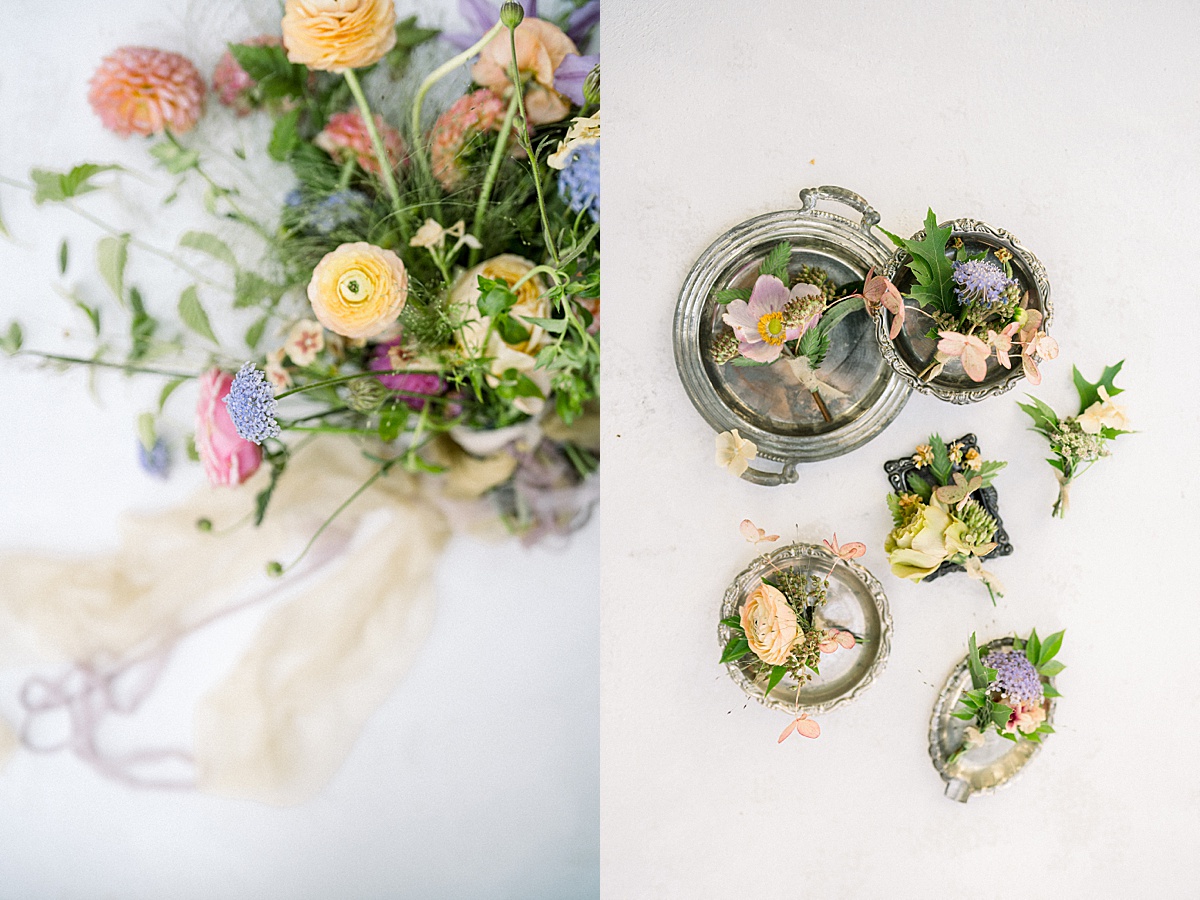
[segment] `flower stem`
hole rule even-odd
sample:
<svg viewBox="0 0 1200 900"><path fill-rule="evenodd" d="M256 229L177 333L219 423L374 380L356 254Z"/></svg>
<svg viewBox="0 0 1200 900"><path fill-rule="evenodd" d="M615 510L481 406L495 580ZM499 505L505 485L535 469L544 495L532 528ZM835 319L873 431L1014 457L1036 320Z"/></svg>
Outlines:
<svg viewBox="0 0 1200 900"><path fill-rule="evenodd" d="M345 383L363 378L382 377L410 374L417 370L409 369L394 369L392 370L375 370L327 379L290 389L277 395L275 399L280 400L289 396L328 386ZM394 392L398 393L408 393L406 392ZM439 399L432 397L428 399Z"/></svg>
<svg viewBox="0 0 1200 900"><path fill-rule="evenodd" d="M117 369L129 374L150 374L173 378L190 379L198 377L195 373L191 373L137 366L103 360L82 358L27 350L21 350L15 355L24 356L30 356L47 360L93 367Z"/></svg>
<svg viewBox="0 0 1200 900"><path fill-rule="evenodd" d="M523 84L517 65L517 55L515 41L515 27L509 27L509 31L513 85L513 89L517 97L520 112L519 121L519 135L522 140L522 145L527 152L531 168L548 252L556 267L560 264L549 223L545 205L541 181L536 155L532 147L528 132L528 122L523 95Z"/></svg>
<svg viewBox="0 0 1200 900"><path fill-rule="evenodd" d="M358 106L370 137L383 182L391 199L394 211L402 222L406 217L406 212L402 204L390 160L378 131L366 97L353 69L348 69L342 74Z"/></svg>
<svg viewBox="0 0 1200 900"><path fill-rule="evenodd" d="M480 241L483 220L499 168L503 160L511 134L513 123L518 107L518 96L515 92L510 101L493 152L477 204L471 233ZM473 248L470 255L470 265L476 265L482 248Z"/></svg>
<svg viewBox="0 0 1200 900"><path fill-rule="evenodd" d="M422 83L418 89L412 105L411 132L414 145L414 153L419 163L428 171L429 162L423 151L420 140L421 128L421 111L424 98L434 84L479 53L499 32L503 26L498 22L472 46L435 69Z"/></svg>

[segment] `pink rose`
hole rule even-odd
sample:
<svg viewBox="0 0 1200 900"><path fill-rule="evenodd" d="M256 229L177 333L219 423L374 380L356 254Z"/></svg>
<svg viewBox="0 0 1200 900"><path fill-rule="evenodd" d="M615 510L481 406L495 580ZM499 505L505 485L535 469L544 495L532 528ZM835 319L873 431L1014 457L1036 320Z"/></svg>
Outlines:
<svg viewBox="0 0 1200 900"><path fill-rule="evenodd" d="M199 378L200 392L196 413L195 445L207 476L212 485L240 485L256 472L262 461L262 447L240 437L223 401L230 389L234 377L230 374L214 367Z"/></svg>

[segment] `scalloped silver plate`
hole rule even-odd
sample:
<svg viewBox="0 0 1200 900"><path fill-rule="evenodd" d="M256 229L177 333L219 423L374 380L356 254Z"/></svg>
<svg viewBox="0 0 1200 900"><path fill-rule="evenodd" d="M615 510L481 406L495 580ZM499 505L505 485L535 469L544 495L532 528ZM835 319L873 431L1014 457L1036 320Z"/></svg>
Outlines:
<svg viewBox="0 0 1200 900"><path fill-rule="evenodd" d="M870 687L882 671L889 657L892 626L889 605L881 584L866 568L856 563L839 562L831 575L826 603L819 612L829 626L847 630L864 638L864 642L849 650L840 649L821 658L821 672L797 691L796 681L788 674L769 694L765 693L765 682L751 677L749 663L733 662L725 664L730 676L746 694L769 707L786 711L794 715L803 712L813 715L827 712L849 703ZM758 557L739 575L726 591L722 605L721 619L737 616L746 598L766 575L784 568L798 568L802 571L825 573L837 558L823 546L803 543L795 543ZM720 647L724 648L733 634L727 626L719 625L718 632Z"/></svg>
<svg viewBox="0 0 1200 900"><path fill-rule="evenodd" d="M958 705L963 692L971 688L968 658L964 657L947 680L935 704L929 729L929 751L934 767L946 784L945 796L964 804L974 794L989 794L1012 780L1041 751L1042 744L1024 740L1014 743L1001 737L993 731L987 731L984 745L967 751L952 764L946 763L951 754L961 746L966 727L970 724L951 715ZM981 657L993 650L1014 648L1014 638L1004 638L992 641L980 649ZM1053 723L1056 698L1046 699L1047 723ZM1048 683L1054 685L1054 679L1049 677Z"/></svg>
<svg viewBox="0 0 1200 900"><path fill-rule="evenodd" d="M847 396L827 401L833 419L826 424L812 398L782 363L761 368L714 364L710 351L712 339L724 327L720 317L725 308L713 300L714 291L729 287L751 287L768 252L782 240L792 242L790 266L794 272L804 265L821 266L839 286L862 280L869 268L881 269L888 250L870 231L880 218L857 194L829 185L801 191L802 209L772 212L740 223L712 244L695 263L681 290L673 323L676 367L690 400L708 423L719 433L734 429L757 445L759 458L784 464L780 474L748 470L746 479L769 485L796 481L795 464L833 458L855 449L879 434L901 411L912 389L885 364L874 339L871 318L862 310L848 316L833 330L830 352L817 375ZM861 211L861 223L814 207L818 200L836 200Z"/></svg>
<svg viewBox="0 0 1200 900"><path fill-rule="evenodd" d="M903 328L894 341L888 337L893 315L886 310L874 320L875 336L884 359L902 380L915 390L955 404L971 403L1010 391L1024 376L1019 353L1010 354L1011 368L1004 368L994 356L989 359L984 380L976 383L968 377L957 359L950 360L940 375L925 382L919 376L934 358L937 343L925 336L932 323L928 317L910 309ZM1049 280L1043 264L1010 233L973 219L961 218L938 224L954 228L950 239L961 238L969 251L1008 249L1013 255L1014 273L1029 294L1029 307L1039 309L1044 315L1043 328L1048 331L1053 315ZM887 261L882 273L903 292L908 290L912 278L906 264L911 258L907 251L898 248ZM912 236L912 240L920 240L926 235L923 229Z"/></svg>

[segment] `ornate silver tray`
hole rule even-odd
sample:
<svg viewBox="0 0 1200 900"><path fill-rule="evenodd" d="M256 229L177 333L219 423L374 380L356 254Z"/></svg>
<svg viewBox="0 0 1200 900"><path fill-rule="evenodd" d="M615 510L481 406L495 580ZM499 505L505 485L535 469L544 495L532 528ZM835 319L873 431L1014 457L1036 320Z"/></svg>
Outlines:
<svg viewBox="0 0 1200 900"><path fill-rule="evenodd" d="M1019 351L1010 354L1013 366L1005 369L993 355L989 360L984 380L976 383L968 377L958 359L951 359L938 376L926 381L919 376L933 361L937 343L926 336L932 324L928 317L910 309L902 329L894 341L888 338L892 315L884 309L874 322L875 335L884 359L905 383L919 391L956 404L966 404L1006 392L1024 377ZM1011 263L1014 275L1028 293L1028 308L1040 310L1044 316L1042 328L1047 331L1053 314L1048 277L1040 260L1023 246L1008 232L975 220L963 218L940 224L952 226L951 240L961 238L968 252L1006 249L1014 255ZM886 262L883 272L903 294L910 289L913 279L907 263L912 259L906 250L897 248ZM923 229L912 236L912 240L920 240L926 235Z"/></svg>
<svg viewBox="0 0 1200 900"><path fill-rule="evenodd" d="M812 715L827 712L850 702L871 686L886 664L889 655L892 626L889 605L881 584L866 568L854 562L839 562L830 577L827 600L820 610L821 617L830 627L848 631L863 640L853 648L822 656L819 673L797 691L797 682L787 674L768 695L764 693L765 682L753 680L749 662L736 661L725 664L732 678L749 696L769 707L786 711L794 715L804 712ZM721 618L736 617L747 597L765 575L788 568L797 568L804 572L827 573L836 557L823 546L797 542L756 558L727 589L722 605ZM732 633L726 625L720 625L718 637L722 648L729 642Z"/></svg>
<svg viewBox="0 0 1200 900"><path fill-rule="evenodd" d="M871 317L861 310L846 316L832 332L831 348L817 375L845 396L826 400L831 419L827 423L809 391L803 389L783 361L763 368L715 364L710 353L713 338L724 326L720 318L725 308L713 299L715 290L753 286L761 263L772 248L785 239L793 244L789 268L794 274L804 265L820 266L839 288L862 282L869 268L882 269L888 249L871 231L880 215L859 196L840 187L826 186L800 191L801 209L768 213L743 222L712 243L692 267L679 295L673 327L676 365L689 398L708 423L719 433L735 428L758 446L758 459L779 463L778 472L752 467L742 476L755 483L771 485L797 481L796 464L831 458L849 452L875 437L900 413L912 390L884 361L874 338ZM816 208L819 199L843 203L862 214L859 222Z"/></svg>
<svg viewBox="0 0 1200 900"><path fill-rule="evenodd" d="M1022 739L1014 743L989 730L982 746L968 750L952 763L947 760L961 746L964 733L970 723L951 716L963 692L972 688L968 661L965 656L948 678L934 706L929 733L929 751L935 768L946 783L945 796L964 804L974 794L989 794L1013 779L1041 749L1042 744ZM980 648L981 657L993 650L1014 648L1014 638L997 639ZM1047 697L1045 701L1046 722L1053 724L1056 697ZM1055 679L1043 677L1044 682L1053 685Z"/></svg>

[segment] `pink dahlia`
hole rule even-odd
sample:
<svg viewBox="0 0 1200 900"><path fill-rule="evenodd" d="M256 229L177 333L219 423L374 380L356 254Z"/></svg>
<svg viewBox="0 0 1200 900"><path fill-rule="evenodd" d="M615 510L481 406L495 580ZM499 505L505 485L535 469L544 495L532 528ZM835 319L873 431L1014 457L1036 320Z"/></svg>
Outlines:
<svg viewBox="0 0 1200 900"><path fill-rule="evenodd" d="M257 105L253 92L258 83L243 69L230 51L226 50L220 59L213 73L213 90L222 104L233 109L239 117L250 113ZM257 47L282 45L281 37L273 35L260 35L238 43Z"/></svg>
<svg viewBox="0 0 1200 900"><path fill-rule="evenodd" d="M90 81L89 103L107 128L122 136L136 134L148 136L169 129L179 135L193 128L203 112L205 85L195 66L186 58L178 54L146 47L121 47L103 59Z"/></svg>
<svg viewBox="0 0 1200 900"><path fill-rule="evenodd" d="M785 284L776 276L762 275L757 279L748 302L740 299L730 302L722 318L733 330L739 342L739 352L747 358L764 363L773 362L780 356L784 342L798 339L819 317L819 313L797 324L789 324L785 317L785 309L791 301L820 295L820 288L804 283L798 284L789 292Z"/></svg>
<svg viewBox="0 0 1200 900"><path fill-rule="evenodd" d="M363 169L377 175L381 172L364 119L357 110L333 114L325 127L314 139L314 143L341 164L352 156ZM386 125L381 116L375 115L374 120L391 167L396 168L407 154L400 132Z"/></svg>
<svg viewBox="0 0 1200 900"><path fill-rule="evenodd" d="M457 100L438 118L430 134L431 156L434 174L446 189L450 190L462 180L465 174L465 167L460 157L474 135L500 130L505 111L505 104L497 95L487 88L482 88Z"/></svg>

